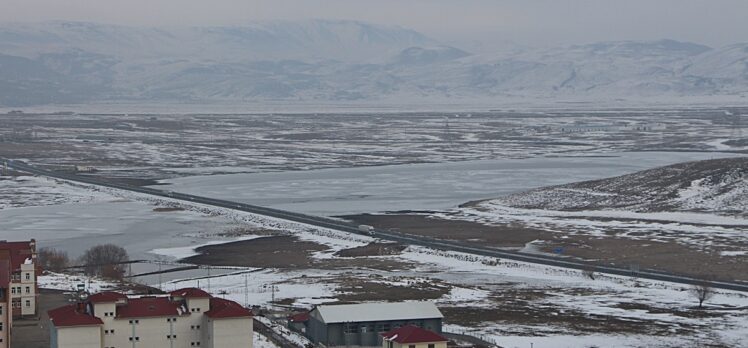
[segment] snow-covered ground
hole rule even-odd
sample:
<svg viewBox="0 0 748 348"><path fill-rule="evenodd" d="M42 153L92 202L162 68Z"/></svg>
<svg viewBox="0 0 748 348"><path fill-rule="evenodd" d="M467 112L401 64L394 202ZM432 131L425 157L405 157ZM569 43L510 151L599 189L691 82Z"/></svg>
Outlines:
<svg viewBox="0 0 748 348"><path fill-rule="evenodd" d="M663 333L655 334L587 333L555 327L519 325L503 322L485 322L472 327L450 324L447 329L454 332L468 332L481 336L491 337L502 345L514 347L533 341L538 347L568 347L601 345L627 347L649 346L654 347L686 347L699 340L715 339L729 346L739 347L741 342L748 339L748 295L739 292L721 291L707 304L718 316L689 318L683 314L692 313L696 301L687 286L675 284L622 277L598 275L594 281L585 277L582 272L519 262L497 260L458 253L444 252L411 246L402 255L377 257L411 261L416 265L413 269L392 273L370 270L351 270L337 271L321 270L285 271L266 269L259 272L238 273L215 277L210 280L210 292L243 303L247 298L250 304L267 305L271 297L270 286L276 286L275 298L294 298L293 305L310 308L315 304L336 301L335 279L341 276L368 279L374 274L384 277L377 280L393 285L413 284L423 280L422 275L447 283L452 290L436 301L443 307L460 307L495 308L503 305L494 296L503 291L540 290L544 297L528 303L529 307L550 308L552 313L578 312L587 317L609 317L639 325L657 325L671 332L672 336L662 337ZM166 287L196 286L197 278L171 281ZM308 240L335 247L328 237L318 238L313 234L299 232ZM681 331L682 327L697 328L685 336ZM204 289L207 280L202 278L201 283ZM559 335L558 330L567 331ZM516 333L508 337L507 332Z"/></svg>
<svg viewBox="0 0 748 348"><path fill-rule="evenodd" d="M256 348L281 348L268 339L263 335L259 334L256 330L253 335L253 347Z"/></svg>
<svg viewBox="0 0 748 348"><path fill-rule="evenodd" d="M363 259L397 261L408 266L396 270L356 267L284 269L266 268L236 268L219 271L201 270L165 275L161 286L165 289L198 285L216 295L251 305L267 305L272 298L292 300L292 305L309 308L316 304L335 301L348 294L341 290L341 281L354 279L408 288L430 283L449 288L435 300L448 313L459 310L470 310L469 315L478 323L470 323L454 314L446 316L447 329L457 332L469 332L494 339L502 346L522 347L531 342L537 347L615 346L620 347L698 347L707 342L738 348L748 340L748 297L741 293L721 291L707 302L708 311L700 312L693 309L696 303L687 286L651 281L597 275L593 281L578 271L432 250L419 247L408 247L401 255L371 256ZM78 191L82 199L29 207L6 207L0 210L5 235L10 239L36 237L40 245L70 248L71 255L88 246L110 241L123 244L134 256L167 261L194 254L194 247L257 237L252 231L281 231L327 247L326 251L313 253L314 260L351 260L333 256L335 251L365 245L373 239L246 213L110 190L97 190L36 178L42 186L60 187L63 197L66 190ZM70 290L84 278L49 275L39 280L44 286ZM492 311L503 313L507 307L548 318L538 322L507 311L506 316L479 318ZM152 210L156 205L183 208L177 211L159 212ZM247 232L239 236L227 232L238 227ZM35 202L36 193L29 190L27 202ZM92 290L104 288L109 285L94 283ZM606 327L605 321L625 329ZM157 286L154 277L144 282ZM725 236L733 237L733 231L726 230Z"/></svg>
<svg viewBox="0 0 748 348"><path fill-rule="evenodd" d="M78 286L82 284L85 291L92 293L111 290L115 290L119 288L118 284L113 282L93 277L50 272L44 272L46 273L38 278L38 287L46 289L51 289L67 291L77 291L79 290Z"/></svg>

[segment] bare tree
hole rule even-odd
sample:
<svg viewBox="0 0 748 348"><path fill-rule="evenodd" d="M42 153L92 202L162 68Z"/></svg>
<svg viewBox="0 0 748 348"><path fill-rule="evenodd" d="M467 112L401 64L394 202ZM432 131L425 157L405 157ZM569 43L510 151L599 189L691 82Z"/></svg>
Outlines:
<svg viewBox="0 0 748 348"><path fill-rule="evenodd" d="M41 248L38 253L39 264L43 270L46 270L54 272L62 272L65 268L69 266L69 258L66 252L52 248Z"/></svg>
<svg viewBox="0 0 748 348"><path fill-rule="evenodd" d="M96 275L113 279L122 280L128 266L124 263L129 260L128 254L124 248L113 244L105 244L92 247L85 252L81 258L84 268L85 275Z"/></svg>
<svg viewBox="0 0 748 348"><path fill-rule="evenodd" d="M714 294L714 290L707 281L703 281L696 284L692 285L691 291L699 302L699 308L702 308L703 302L710 299Z"/></svg>

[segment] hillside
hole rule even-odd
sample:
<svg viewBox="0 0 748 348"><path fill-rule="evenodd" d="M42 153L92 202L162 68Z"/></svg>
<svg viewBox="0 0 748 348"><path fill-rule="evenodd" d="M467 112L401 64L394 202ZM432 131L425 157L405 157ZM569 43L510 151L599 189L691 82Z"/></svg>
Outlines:
<svg viewBox="0 0 748 348"><path fill-rule="evenodd" d="M748 209L748 157L708 160L682 163L638 172L617 177L541 188L500 198L493 202L517 208L541 209L565 211L614 209L641 212L672 212L695 211L746 217Z"/></svg>
<svg viewBox="0 0 748 348"><path fill-rule="evenodd" d="M91 102L145 101L156 102L228 102L241 103L259 101L307 102L394 101L401 104L439 100L495 103L502 100L538 100L583 101L704 96L728 96L735 99L748 98L748 44L736 44L721 48L671 40L603 42L543 49L515 47L491 53L476 54L460 48L450 46L412 30L353 21L308 20L250 23L241 26L207 27L132 27L79 22L49 22L0 25L0 92L0 107ZM13 74L20 66L34 74Z"/></svg>

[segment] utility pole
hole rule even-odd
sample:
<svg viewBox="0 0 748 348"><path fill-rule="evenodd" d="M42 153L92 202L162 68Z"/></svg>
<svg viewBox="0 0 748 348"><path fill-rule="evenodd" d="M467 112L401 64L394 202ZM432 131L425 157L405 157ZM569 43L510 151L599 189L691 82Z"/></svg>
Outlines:
<svg viewBox="0 0 748 348"><path fill-rule="evenodd" d="M248 274L245 274L244 277L244 301L245 307L249 307L248 300Z"/></svg>
<svg viewBox="0 0 748 348"><path fill-rule="evenodd" d="M275 299L275 290L276 286L274 284L272 285L271 286L271 304L274 305Z"/></svg>

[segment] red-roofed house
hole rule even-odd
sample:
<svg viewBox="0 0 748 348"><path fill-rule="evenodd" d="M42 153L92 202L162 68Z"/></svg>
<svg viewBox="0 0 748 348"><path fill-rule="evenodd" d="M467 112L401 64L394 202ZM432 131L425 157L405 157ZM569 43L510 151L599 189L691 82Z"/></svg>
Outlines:
<svg viewBox="0 0 748 348"><path fill-rule="evenodd" d="M50 311L52 348L80 347L91 348L130 347L191 347L226 348L252 347L253 323L252 313L235 302L212 297L201 289L189 288L177 290L168 295L129 297L116 292L103 292L89 296L86 300L77 305L63 307ZM99 337L94 343L89 342L89 337Z"/></svg>
<svg viewBox="0 0 748 348"><path fill-rule="evenodd" d="M406 325L382 334L383 340L383 348L446 348L448 340L442 336L434 332L412 325Z"/></svg>

